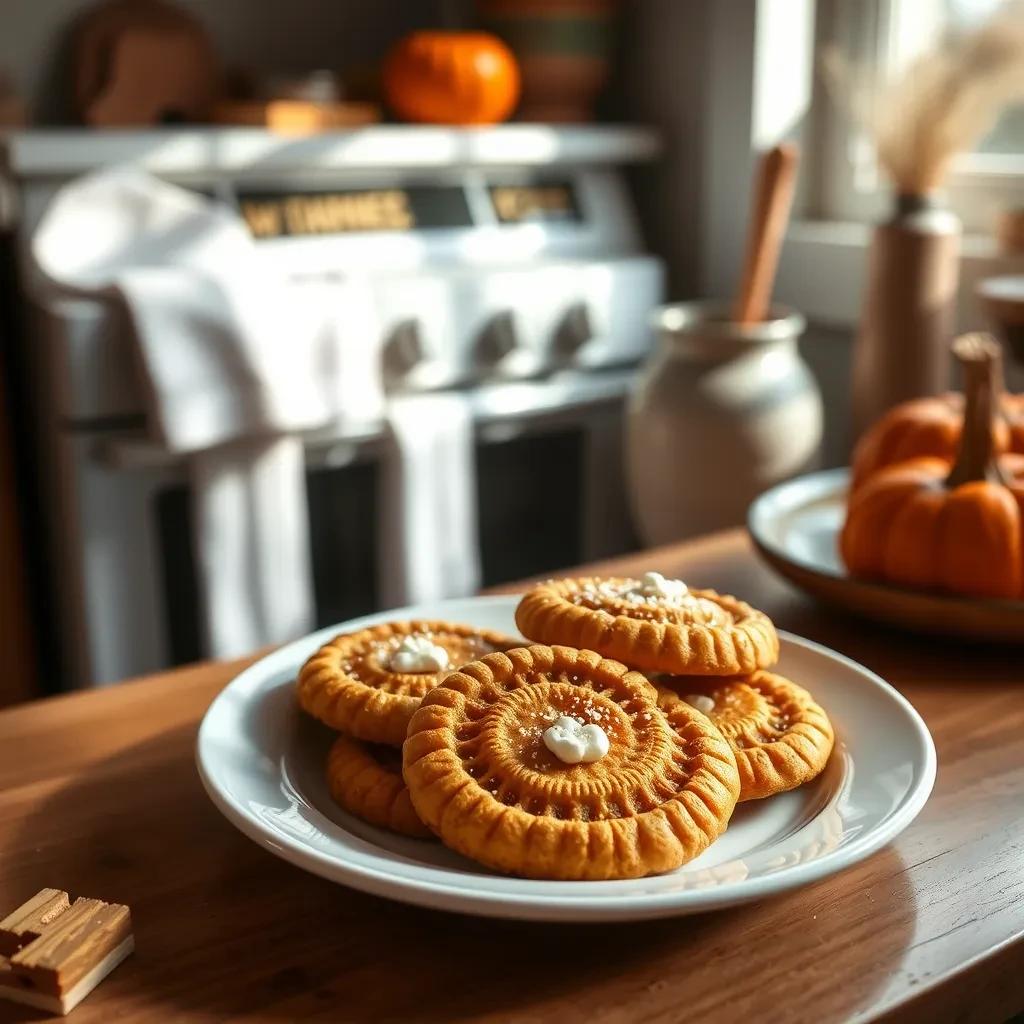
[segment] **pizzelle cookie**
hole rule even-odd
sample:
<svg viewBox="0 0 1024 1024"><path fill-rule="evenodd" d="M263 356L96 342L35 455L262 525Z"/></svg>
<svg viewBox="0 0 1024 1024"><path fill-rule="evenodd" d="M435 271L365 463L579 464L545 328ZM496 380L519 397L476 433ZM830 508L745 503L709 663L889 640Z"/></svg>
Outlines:
<svg viewBox="0 0 1024 1024"><path fill-rule="evenodd" d="M332 744L327 763L327 781L332 797L341 807L370 824L412 837L423 838L433 836L413 808L401 771L401 754L391 747L367 743L342 735Z"/></svg>
<svg viewBox="0 0 1024 1024"><path fill-rule="evenodd" d="M774 626L767 616L738 599L709 590L691 590L679 580L671 580L652 572L640 579L596 578L552 580L533 587L523 598L515 611L518 628L531 640L551 644L564 644L591 650L647 671L687 675L737 675L772 666L778 658L779 642Z"/></svg>
<svg viewBox="0 0 1024 1024"><path fill-rule="evenodd" d="M403 750L404 774L415 810L449 847L491 868L528 877L555 879L603 879L636 877L673 870L700 854L726 828L739 792L739 777L731 749L708 719L681 701L666 714L657 708L657 692L642 674L590 651L536 645L493 654L465 666L428 694L413 717Z"/></svg>
<svg viewBox="0 0 1024 1024"><path fill-rule="evenodd" d="M733 748L741 780L740 801L759 799L795 788L814 778L824 769L834 744L834 731L826 713L806 690L781 675L760 671L744 678L722 680L706 678L657 678L660 707L668 712L685 702L708 716Z"/></svg>
<svg viewBox="0 0 1024 1024"><path fill-rule="evenodd" d="M424 695L440 682L448 672L487 653L522 643L495 632L443 621L388 622L337 637L319 649L301 668L297 682L298 699L303 709L332 728L359 739L401 747L409 722Z"/></svg>

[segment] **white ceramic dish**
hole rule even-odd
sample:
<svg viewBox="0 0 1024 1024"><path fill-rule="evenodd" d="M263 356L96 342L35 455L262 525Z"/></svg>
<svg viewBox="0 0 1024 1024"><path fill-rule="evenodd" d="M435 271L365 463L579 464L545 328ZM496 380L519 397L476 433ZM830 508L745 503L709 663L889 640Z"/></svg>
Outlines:
<svg viewBox="0 0 1024 1024"><path fill-rule="evenodd" d="M992 600L918 591L887 584L850 578L841 562L837 540L845 517L850 471L844 468L813 473L783 483L762 494L751 506L748 515L748 529L761 555L781 574L811 594L853 613L892 625L921 632L1024 644L1024 601Z"/></svg>
<svg viewBox="0 0 1024 1024"><path fill-rule="evenodd" d="M338 632L393 618L442 618L514 633L514 597L490 597L445 602L367 617L325 630L277 650L237 676L214 701L201 724L196 757L202 781L215 804L243 833L280 857L316 874L381 896L440 909L498 917L572 921L625 920L687 914L768 897L840 871L882 847L910 823L923 806L935 781L935 751L927 728L907 701L878 677L857 664L811 642L783 634L780 671L807 685L831 714L837 729L837 745L825 773L810 785L770 800L739 805L727 833L699 858L674 873L635 880L596 882L534 881L497 875L454 854L438 843L402 838L368 826L332 805L322 776L331 733L298 711L291 684L303 659Z"/></svg>

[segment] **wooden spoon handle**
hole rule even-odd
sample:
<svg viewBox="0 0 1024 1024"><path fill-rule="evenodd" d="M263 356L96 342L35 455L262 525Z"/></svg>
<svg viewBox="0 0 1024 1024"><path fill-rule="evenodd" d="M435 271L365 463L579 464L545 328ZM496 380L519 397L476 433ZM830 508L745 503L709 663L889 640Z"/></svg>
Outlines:
<svg viewBox="0 0 1024 1024"><path fill-rule="evenodd" d="M795 185L798 149L790 144L780 144L764 154L759 164L748 231L743 275L733 311L733 319L741 325L763 321L768 316L779 255L789 218Z"/></svg>

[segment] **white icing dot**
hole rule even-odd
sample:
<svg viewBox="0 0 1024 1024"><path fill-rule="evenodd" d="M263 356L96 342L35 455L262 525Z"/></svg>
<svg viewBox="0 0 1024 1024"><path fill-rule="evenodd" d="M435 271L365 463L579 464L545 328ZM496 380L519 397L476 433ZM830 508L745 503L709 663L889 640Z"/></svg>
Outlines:
<svg viewBox="0 0 1024 1024"><path fill-rule="evenodd" d="M610 746L607 734L601 727L595 724L583 724L581 720L567 716L559 716L543 734L544 744L558 759L567 764L592 763L598 761L608 753Z"/></svg>
<svg viewBox="0 0 1024 1024"><path fill-rule="evenodd" d="M685 583L677 579L668 579L658 572L646 572L637 585L631 588L632 592L637 593L646 598L654 598L673 601L679 601L688 595L688 589Z"/></svg>
<svg viewBox="0 0 1024 1024"><path fill-rule="evenodd" d="M404 637L391 656L389 666L392 671L406 673L422 673L443 671L449 667L449 657L445 648L433 643L427 636L411 634Z"/></svg>

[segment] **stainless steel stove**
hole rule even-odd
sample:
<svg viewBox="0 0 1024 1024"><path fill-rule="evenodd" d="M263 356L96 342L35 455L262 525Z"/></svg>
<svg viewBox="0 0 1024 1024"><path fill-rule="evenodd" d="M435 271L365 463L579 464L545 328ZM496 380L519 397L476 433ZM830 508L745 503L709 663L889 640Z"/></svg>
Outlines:
<svg viewBox="0 0 1024 1024"><path fill-rule="evenodd" d="M648 312L663 299L662 263L644 252L622 167L657 155L657 139L643 129L511 126L481 130L387 127L295 140L247 130L142 133L37 132L8 135L0 151L21 247L61 183L98 167L126 162L235 206L269 265L285 276L369 276L382 331L362 340L390 392L457 389L470 396L477 428L477 466L482 566L488 584L626 550L632 543L622 483L619 437L622 398L649 347ZM52 588L66 684L89 686L201 657L187 494L182 467L148 440L145 407L133 370L131 346L118 310L101 302L52 297L24 273L18 285L38 436L43 532L52 551ZM323 624L378 605L377 504L381 423L373 418L306 436L309 504L318 616Z"/></svg>

